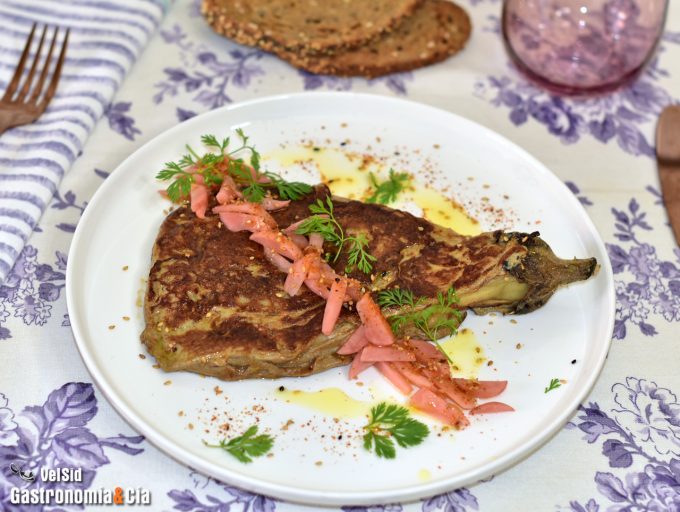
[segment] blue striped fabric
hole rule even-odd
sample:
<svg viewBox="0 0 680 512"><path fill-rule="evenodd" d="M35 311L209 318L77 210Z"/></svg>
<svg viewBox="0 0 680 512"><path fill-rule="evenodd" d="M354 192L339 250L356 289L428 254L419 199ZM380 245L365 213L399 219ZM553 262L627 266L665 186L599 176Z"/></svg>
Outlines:
<svg viewBox="0 0 680 512"><path fill-rule="evenodd" d="M160 23L166 2L158 0L0 0L0 96L9 82L33 22L71 29L69 47L58 91L44 115L35 123L7 131L0 138L0 284L3 282L58 186L63 175L68 170L130 68Z"/></svg>

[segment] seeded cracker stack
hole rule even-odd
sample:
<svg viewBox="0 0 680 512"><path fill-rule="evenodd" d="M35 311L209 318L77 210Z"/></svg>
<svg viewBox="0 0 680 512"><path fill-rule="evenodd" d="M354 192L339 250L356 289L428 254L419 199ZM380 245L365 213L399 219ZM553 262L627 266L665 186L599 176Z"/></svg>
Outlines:
<svg viewBox="0 0 680 512"><path fill-rule="evenodd" d="M203 13L214 30L242 44L257 46L286 60L295 66L314 73L344 76L361 76L371 78L395 72L410 70L444 60L462 49L470 35L471 27L469 18L464 10L447 0L203 0Z"/></svg>

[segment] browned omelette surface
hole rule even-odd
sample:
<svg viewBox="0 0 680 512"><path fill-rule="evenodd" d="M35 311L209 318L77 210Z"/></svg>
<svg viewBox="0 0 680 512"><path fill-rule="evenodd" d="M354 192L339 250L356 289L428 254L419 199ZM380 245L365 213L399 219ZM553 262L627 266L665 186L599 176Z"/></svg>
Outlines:
<svg viewBox="0 0 680 512"><path fill-rule="evenodd" d="M288 296L283 287L286 276L265 259L260 245L250 241L248 232L229 232L212 213L200 220L186 207L180 207L170 214L161 227L154 247L145 305L146 328L142 334L143 342L165 370L188 370L229 380L257 377L307 376L349 362L349 358L334 354L360 323L354 312L344 307L332 336L320 333L325 301L304 287L297 297ZM466 307L507 312L526 312L542 305L559 285L589 277L595 268L594 260L558 260L536 235L486 233L473 237L465 237L404 212L383 206L334 198L335 216L347 233L363 233L368 237L370 252L377 258L371 276L355 271L350 274L372 292L397 286L411 289L416 296L434 297L454 286ZM273 215L281 229L309 215L308 204L329 194L326 187L318 186L310 196ZM505 281L521 281L523 298L510 302L499 293L497 298L478 292L491 284ZM334 266L340 274L346 266L344 254ZM333 251L327 242L325 250Z"/></svg>

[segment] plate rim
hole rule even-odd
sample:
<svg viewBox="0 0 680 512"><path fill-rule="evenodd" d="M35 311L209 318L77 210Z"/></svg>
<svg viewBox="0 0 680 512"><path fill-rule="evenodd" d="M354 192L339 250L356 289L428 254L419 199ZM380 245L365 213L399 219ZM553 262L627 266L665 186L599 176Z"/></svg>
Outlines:
<svg viewBox="0 0 680 512"><path fill-rule="evenodd" d="M463 477L442 479L392 490L386 499L384 490L353 492L327 491L296 488L246 475L216 464L194 454L157 431L133 411L124 398L114 391L88 349L79 315L70 315L76 308L74 265L66 265L66 300L75 342L81 357L95 384L115 410L135 430L143 434L148 441L174 460L220 480L248 491L308 505L368 505L388 502L408 502L435 495L475 483L491 475L496 475L523 460L546 444L561 429L584 399L589 395L601 373L611 345L615 318L615 301L613 273L604 242L592 220L583 206L558 176L539 160L522 147L494 130L454 112L412 100L377 94L342 91L316 91L270 95L231 104L206 112L159 133L131 153L119 163L106 181L98 187L88 204L96 204L117 179L109 180L134 157L175 132L203 122L206 118L224 115L232 111L268 103L300 98L347 101L352 98L362 101L384 102L397 108L401 105L451 117L458 123L470 124L486 136L512 150L531 165L531 172L538 172L562 187L568 199L579 213L596 246L605 257L599 263L599 272L606 281L605 294L608 298L606 340L602 345L593 370L583 385L566 404L560 414L555 415L537 437L503 453L492 462L473 470ZM82 244L81 239L94 209L86 208L72 238L67 261L73 261Z"/></svg>

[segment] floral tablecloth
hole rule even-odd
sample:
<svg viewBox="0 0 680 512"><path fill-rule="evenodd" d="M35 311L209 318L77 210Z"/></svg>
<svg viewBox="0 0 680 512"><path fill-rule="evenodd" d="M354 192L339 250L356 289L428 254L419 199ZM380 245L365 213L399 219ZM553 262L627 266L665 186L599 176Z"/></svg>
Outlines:
<svg viewBox="0 0 680 512"><path fill-rule="evenodd" d="M211 511L283 511L312 509L257 496L215 481L173 461L139 436L115 412L93 385L74 345L64 293L64 275L71 236L92 194L121 160L151 138L183 120L225 104L276 93L310 90L353 90L405 97L453 111L498 131L540 159L562 179L584 205L606 243L615 273L617 302L615 332L609 357L595 388L564 429L532 456L488 481L414 503L371 507L367 510L473 511L544 510L599 511L680 510L680 251L674 242L660 198L653 148L654 122L662 107L680 99L680 4L672 1L666 31L655 59L636 82L611 96L579 101L552 96L528 84L510 67L499 37L499 0L460 0L473 16L475 31L465 52L441 65L371 81L314 76L299 72L270 55L231 43L209 32L198 13L198 1L176 2L138 60L59 188L5 283L0 286L0 510L15 510L9 503L10 488L19 484L9 467L12 462L29 467L61 463L85 468L81 487L144 487L152 491L152 510Z"/></svg>

